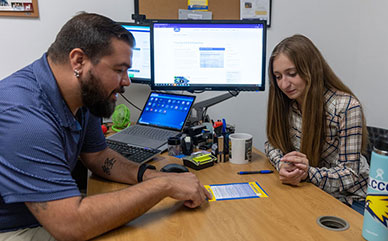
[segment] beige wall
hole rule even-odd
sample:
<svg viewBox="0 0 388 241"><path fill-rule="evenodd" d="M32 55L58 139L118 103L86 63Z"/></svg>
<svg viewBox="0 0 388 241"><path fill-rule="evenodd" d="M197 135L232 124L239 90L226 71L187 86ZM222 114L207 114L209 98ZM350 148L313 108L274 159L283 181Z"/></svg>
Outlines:
<svg viewBox="0 0 388 241"><path fill-rule="evenodd" d="M355 93L363 103L369 125L388 128L388 61L388 29L386 25L388 18L386 12L388 8L388 1L384 0L367 1L363 0L328 0L324 1L314 0L273 0L272 5L272 25L268 32L268 38L267 59L274 46L285 37L298 33L303 34L311 38L320 49L327 60L337 74ZM0 17L0 79L30 63L42 55L54 39L61 26L78 11L95 12L106 15L118 21L130 21L134 8L133 0L85 0L81 1L71 0L63 1L39 0L40 19L10 18ZM233 98L212 107L208 111L214 119L225 118L228 122L236 125L237 131L250 133L254 135L254 145L261 150L265 139L266 106L268 89L264 92L241 93L237 98ZM126 95L139 106L143 105L144 101L150 90L149 86L134 85L127 90ZM223 92L206 92L198 95L198 100L204 99ZM131 120L136 120L139 112L131 108Z"/></svg>

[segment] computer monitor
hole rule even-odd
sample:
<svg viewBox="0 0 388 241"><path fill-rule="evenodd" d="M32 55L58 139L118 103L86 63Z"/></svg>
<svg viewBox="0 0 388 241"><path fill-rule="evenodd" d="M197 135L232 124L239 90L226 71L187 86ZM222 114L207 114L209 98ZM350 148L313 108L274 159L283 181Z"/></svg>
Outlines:
<svg viewBox="0 0 388 241"><path fill-rule="evenodd" d="M136 46L133 49L132 68L128 69L128 75L133 83L150 84L151 76L150 48L150 26L146 24L126 23L120 23L124 28L131 32L135 39Z"/></svg>
<svg viewBox="0 0 388 241"><path fill-rule="evenodd" d="M151 88L158 90L186 90L190 91L201 90L229 90L256 91L265 89L265 64L266 42L266 22L261 20L153 20L151 24Z"/></svg>

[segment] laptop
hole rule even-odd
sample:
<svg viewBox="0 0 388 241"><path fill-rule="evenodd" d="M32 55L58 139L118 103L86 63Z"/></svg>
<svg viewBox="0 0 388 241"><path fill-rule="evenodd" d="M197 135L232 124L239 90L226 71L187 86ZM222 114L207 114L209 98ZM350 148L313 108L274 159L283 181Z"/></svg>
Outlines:
<svg viewBox="0 0 388 241"><path fill-rule="evenodd" d="M136 124L129 127L107 138L109 140L115 141L138 147L142 147L156 149L162 152L167 150L167 141L169 137L175 136L182 132L184 126L188 118L196 96L167 93L151 92L145 104Z"/></svg>

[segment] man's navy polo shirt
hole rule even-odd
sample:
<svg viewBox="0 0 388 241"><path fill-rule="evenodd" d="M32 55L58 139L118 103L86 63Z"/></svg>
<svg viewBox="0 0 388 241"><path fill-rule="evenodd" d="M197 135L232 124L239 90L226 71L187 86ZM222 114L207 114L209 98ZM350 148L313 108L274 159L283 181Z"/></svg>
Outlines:
<svg viewBox="0 0 388 241"><path fill-rule="evenodd" d="M102 133L99 119L91 114L85 107L79 109L76 119L66 104L59 90L55 79L47 61L46 53L39 60L0 81L0 228L0 232L8 231L22 228L38 226L38 223L23 202L41 202L62 199L81 195L71 174L81 152L97 152L106 148L105 139Z"/></svg>

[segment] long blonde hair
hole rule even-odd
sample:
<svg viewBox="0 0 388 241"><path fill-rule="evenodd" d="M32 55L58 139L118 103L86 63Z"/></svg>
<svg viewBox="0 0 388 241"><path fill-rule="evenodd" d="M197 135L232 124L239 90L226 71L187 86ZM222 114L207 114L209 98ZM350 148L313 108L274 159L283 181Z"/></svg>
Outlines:
<svg viewBox="0 0 388 241"><path fill-rule="evenodd" d="M292 101L280 90L273 72L273 62L275 58L281 54L285 54L295 65L296 70L300 77L306 81L306 86L302 109L302 138L300 147L300 151L307 155L311 166L318 166L320 159L326 132L325 101L324 94L327 88L341 91L350 94L356 98L352 91L336 76L319 51L310 39L302 35L294 35L283 40L275 47L269 61L269 76L270 82L267 115L267 135L269 143L276 148L280 149L284 154L296 150L291 141L290 134L289 112ZM362 131L362 151L365 151L367 146L367 131L364 113L362 113L363 122Z"/></svg>

